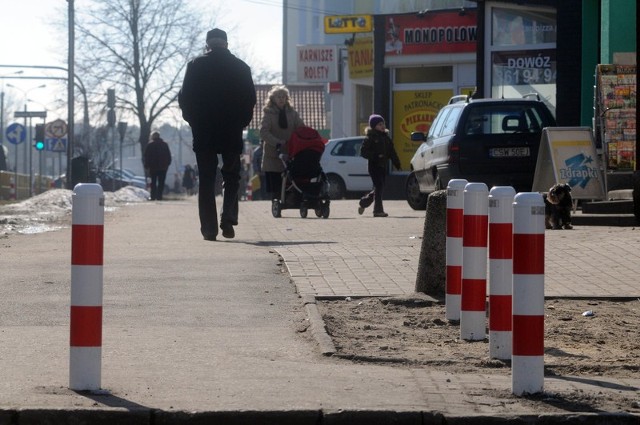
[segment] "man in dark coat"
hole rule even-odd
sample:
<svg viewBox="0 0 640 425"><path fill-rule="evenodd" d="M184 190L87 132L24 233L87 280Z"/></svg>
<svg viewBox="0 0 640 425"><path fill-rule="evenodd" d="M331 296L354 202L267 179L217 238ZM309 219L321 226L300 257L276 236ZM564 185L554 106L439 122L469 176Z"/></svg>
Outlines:
<svg viewBox="0 0 640 425"><path fill-rule="evenodd" d="M215 184L219 153L223 157L221 171L224 183L223 207L220 222L220 228L225 238L233 238L235 234L233 226L238 224L238 193L241 163L240 158L243 148L242 131L251 121L256 100L256 93L249 66L229 52L226 33L218 28L207 32L207 52L188 63L182 88L178 98L183 118L191 125L193 137L193 146L199 171L199 214L202 234L205 240L215 240L218 232L218 224L215 200Z"/></svg>
<svg viewBox="0 0 640 425"><path fill-rule="evenodd" d="M149 176L151 180L150 191L150 200L162 200L164 189L167 171L171 162L171 153L168 144L160 138L160 134L154 131L151 135L151 140L145 149L144 156L144 165L149 171Z"/></svg>

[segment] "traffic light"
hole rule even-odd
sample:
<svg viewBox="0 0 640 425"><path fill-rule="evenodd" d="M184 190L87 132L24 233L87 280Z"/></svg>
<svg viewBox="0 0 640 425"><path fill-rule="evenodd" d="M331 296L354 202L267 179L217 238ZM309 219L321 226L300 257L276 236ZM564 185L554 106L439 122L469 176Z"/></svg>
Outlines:
<svg viewBox="0 0 640 425"><path fill-rule="evenodd" d="M35 142L34 146L36 150L41 151L45 148L45 125L43 124L36 124L35 129Z"/></svg>

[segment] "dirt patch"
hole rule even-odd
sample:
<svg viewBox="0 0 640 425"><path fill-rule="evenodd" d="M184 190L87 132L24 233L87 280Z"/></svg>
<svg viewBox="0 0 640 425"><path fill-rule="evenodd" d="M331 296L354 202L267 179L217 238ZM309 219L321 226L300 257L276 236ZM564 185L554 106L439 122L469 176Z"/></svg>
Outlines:
<svg viewBox="0 0 640 425"><path fill-rule="evenodd" d="M510 361L491 359L489 355L489 341L467 341L460 339L459 323L446 321L444 304L421 296L400 298L369 298L334 301L318 301L318 307L337 351L335 356L353 361L415 367L435 367L439 370L453 373L510 374ZM640 370L640 300L627 301L552 299L545 301L545 376L576 376L638 379ZM628 411L640 413L640 398L637 391L634 397L622 394L618 397L593 400L591 395L571 395L571 402L594 406L606 411Z"/></svg>

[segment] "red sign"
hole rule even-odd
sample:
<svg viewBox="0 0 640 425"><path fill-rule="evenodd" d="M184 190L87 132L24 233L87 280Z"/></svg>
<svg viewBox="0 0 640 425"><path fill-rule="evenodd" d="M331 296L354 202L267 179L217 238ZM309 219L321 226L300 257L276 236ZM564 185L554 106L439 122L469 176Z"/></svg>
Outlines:
<svg viewBox="0 0 640 425"><path fill-rule="evenodd" d="M477 15L475 10L469 10L462 15L457 11L440 12L436 11L426 13L422 16L413 15L402 15L388 16L386 21L386 36L385 51L387 55L403 55L441 53L472 53L476 51L477 35Z"/></svg>

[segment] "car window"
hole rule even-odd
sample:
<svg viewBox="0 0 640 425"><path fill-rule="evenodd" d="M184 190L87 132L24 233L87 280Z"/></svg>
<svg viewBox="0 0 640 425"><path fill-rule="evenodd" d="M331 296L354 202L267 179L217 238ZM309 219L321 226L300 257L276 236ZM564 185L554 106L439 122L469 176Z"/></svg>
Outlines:
<svg viewBox="0 0 640 425"><path fill-rule="evenodd" d="M455 133L455 130L462 108L451 108L451 110L443 124L442 129L439 136L447 136Z"/></svg>
<svg viewBox="0 0 640 425"><path fill-rule="evenodd" d="M540 114L533 105L514 104L510 105L501 104L499 105L478 105L471 109L465 123L465 134L501 134L519 132L538 132L544 127L542 123L542 118Z"/></svg>
<svg viewBox="0 0 640 425"><path fill-rule="evenodd" d="M435 138L439 137L443 126L452 108L445 108L440 112L434 121L432 125L428 134L428 138Z"/></svg>
<svg viewBox="0 0 640 425"><path fill-rule="evenodd" d="M346 140L336 144L332 150L330 155L337 156L349 156L351 157L360 155L360 149L362 142L360 139L356 139L352 140Z"/></svg>

